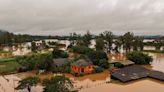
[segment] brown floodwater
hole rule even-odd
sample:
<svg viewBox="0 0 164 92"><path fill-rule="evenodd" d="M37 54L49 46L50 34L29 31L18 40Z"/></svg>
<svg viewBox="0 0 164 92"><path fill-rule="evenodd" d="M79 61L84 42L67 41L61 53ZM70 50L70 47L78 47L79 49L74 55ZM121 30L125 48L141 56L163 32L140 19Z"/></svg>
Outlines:
<svg viewBox="0 0 164 92"><path fill-rule="evenodd" d="M157 70L163 72L164 72L164 54L158 53L149 53L149 56L150 54L153 58L153 62L151 63L152 69Z"/></svg>
<svg viewBox="0 0 164 92"><path fill-rule="evenodd" d="M143 79L138 81L137 81L124 84L111 83L103 84L95 85L89 88L83 89L79 91L81 92L164 92L164 83L161 83L161 82L150 79Z"/></svg>
<svg viewBox="0 0 164 92"><path fill-rule="evenodd" d="M164 92L164 82L163 82L156 80L148 78L144 78L146 79L137 80L132 82L124 83L104 83L102 80L101 82L99 81L92 82L92 84L89 84L93 86L86 87L81 89L80 92L102 92L100 91L107 92L145 92L143 91L148 92ZM153 58L153 63L152 61L151 65L144 65L144 67L149 68L163 72L164 72L164 54L156 53L149 53ZM88 83L86 82L90 83L89 81L91 80L86 79L85 82ZM80 85L80 82L79 83Z"/></svg>
<svg viewBox="0 0 164 92"><path fill-rule="evenodd" d="M70 74L62 74L64 75L67 77L68 77L73 81L75 88L81 89L80 90L80 92L102 92L100 91L107 92L144 92L142 91L149 92L153 92L157 91L158 92L164 92L164 82L163 82L156 80L147 78L131 82L125 83L109 83L110 79L108 70L105 70L105 71L101 73L88 75L81 77L75 77ZM14 90L14 88L18 83L18 81L22 78L29 76L37 76L36 73L38 72L34 71L29 71L31 72L20 73L11 75L1 76L0 77L0 92L27 92L27 90L19 91ZM152 69L164 72L164 54L154 53L149 53L153 58L154 59L151 65L151 66L149 65L143 66L147 68L152 68ZM39 76L41 79L50 78L56 75L51 73L47 73ZM32 89L33 91L31 92L42 92L42 88L39 84L37 87L33 87Z"/></svg>

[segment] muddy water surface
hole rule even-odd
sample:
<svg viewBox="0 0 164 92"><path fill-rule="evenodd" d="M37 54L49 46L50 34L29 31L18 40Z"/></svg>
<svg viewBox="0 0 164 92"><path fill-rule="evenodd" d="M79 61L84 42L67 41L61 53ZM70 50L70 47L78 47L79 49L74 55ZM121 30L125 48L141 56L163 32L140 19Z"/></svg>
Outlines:
<svg viewBox="0 0 164 92"><path fill-rule="evenodd" d="M81 89L80 92L164 92L164 84L163 82L151 79L144 79L127 83L123 84L117 83L109 83L110 80L109 73L106 69L104 72L98 74L88 75L87 75L83 77L75 77L69 74L63 74L73 80L75 87ZM30 72L22 73L19 74L9 75L4 76L6 77L0 76L0 92L27 92L27 90L19 91L14 90L14 86L15 88L17 84L20 79L29 76L36 76L36 72L34 71ZM156 54L150 53L151 57L152 55L154 59L151 65L152 66L145 66L145 67L164 72L164 54ZM48 78L50 78L55 75L53 74L45 74L40 76L41 79ZM42 87L40 86L36 86L38 87L34 87L32 92L42 92Z"/></svg>
<svg viewBox="0 0 164 92"><path fill-rule="evenodd" d="M163 72L164 72L164 54L156 53L149 53L149 56L150 54L153 58L153 62L151 63L152 69L157 70Z"/></svg>

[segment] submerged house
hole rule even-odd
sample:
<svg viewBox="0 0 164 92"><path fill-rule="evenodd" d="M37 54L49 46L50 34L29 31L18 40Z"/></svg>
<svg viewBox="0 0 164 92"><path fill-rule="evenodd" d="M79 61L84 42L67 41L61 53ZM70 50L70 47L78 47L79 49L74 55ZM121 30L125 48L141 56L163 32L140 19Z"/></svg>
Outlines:
<svg viewBox="0 0 164 92"><path fill-rule="evenodd" d="M71 64L71 71L74 73L89 73L93 71L94 66L92 62L91 61L83 60L85 59L81 59Z"/></svg>
<svg viewBox="0 0 164 92"><path fill-rule="evenodd" d="M139 79L149 77L147 78L151 78L159 80L164 81L164 73L158 71L147 69L141 66L137 65L131 65L133 66L128 66L114 71L112 72L111 73L111 78L114 79L120 80L122 82L126 82Z"/></svg>

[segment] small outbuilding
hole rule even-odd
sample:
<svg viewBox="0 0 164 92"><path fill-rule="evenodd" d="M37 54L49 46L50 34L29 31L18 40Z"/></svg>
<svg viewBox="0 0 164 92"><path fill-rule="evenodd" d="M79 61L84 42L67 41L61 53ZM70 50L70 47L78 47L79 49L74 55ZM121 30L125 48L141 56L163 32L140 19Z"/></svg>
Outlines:
<svg viewBox="0 0 164 92"><path fill-rule="evenodd" d="M135 63L129 60L125 60L121 61L110 61L109 63L114 65L114 66L119 63L120 64L123 66L128 66L136 64Z"/></svg>
<svg viewBox="0 0 164 92"><path fill-rule="evenodd" d="M81 59L71 64L71 71L74 73L89 73L93 71L94 66L92 62L87 60Z"/></svg>
<svg viewBox="0 0 164 92"><path fill-rule="evenodd" d="M68 59L66 58L56 58L58 59L53 59L53 61L54 65L58 67L61 66L68 64Z"/></svg>

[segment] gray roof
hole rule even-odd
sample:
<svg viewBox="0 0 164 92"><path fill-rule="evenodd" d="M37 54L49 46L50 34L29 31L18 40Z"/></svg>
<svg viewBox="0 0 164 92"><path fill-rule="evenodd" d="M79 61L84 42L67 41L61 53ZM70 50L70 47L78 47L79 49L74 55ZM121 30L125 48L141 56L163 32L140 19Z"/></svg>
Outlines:
<svg viewBox="0 0 164 92"><path fill-rule="evenodd" d="M135 63L129 60L123 60L125 61L121 61L120 63L125 66L127 65L131 65L135 64Z"/></svg>
<svg viewBox="0 0 164 92"><path fill-rule="evenodd" d="M118 79L123 82L125 82L138 79L142 78L149 77L163 81L164 81L164 73L152 70L147 69L138 65L134 65L126 67L125 67L118 70L115 70L115 71L111 73L112 78L114 78Z"/></svg>
<svg viewBox="0 0 164 92"><path fill-rule="evenodd" d="M148 76L151 78L157 79L163 81L164 81L164 73L159 71L150 71L150 74Z"/></svg>
<svg viewBox="0 0 164 92"><path fill-rule="evenodd" d="M129 60L119 61L113 60L115 61L111 61L108 63L120 63L125 66L130 65L136 64L135 63Z"/></svg>
<svg viewBox="0 0 164 92"><path fill-rule="evenodd" d="M71 64L72 65L80 67L84 67L88 65L92 65L93 63L90 61L82 59L79 60Z"/></svg>
<svg viewBox="0 0 164 92"><path fill-rule="evenodd" d="M58 59L53 59L53 63L58 66L66 65L68 63L68 59L66 58L56 58Z"/></svg>

